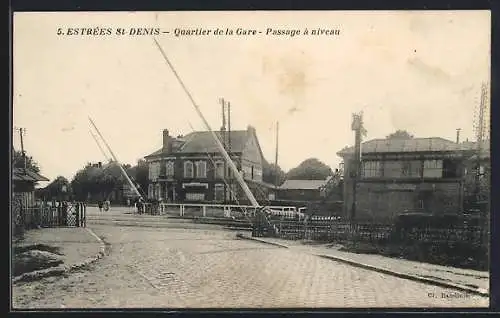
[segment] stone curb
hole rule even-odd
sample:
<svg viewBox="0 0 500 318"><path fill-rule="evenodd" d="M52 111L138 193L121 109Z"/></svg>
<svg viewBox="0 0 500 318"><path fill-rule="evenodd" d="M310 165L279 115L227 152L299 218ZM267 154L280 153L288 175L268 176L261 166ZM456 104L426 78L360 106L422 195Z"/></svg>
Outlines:
<svg viewBox="0 0 500 318"><path fill-rule="evenodd" d="M314 254L320 257L343 263L353 266L389 275L405 279L419 282L440 287L449 288L481 296L489 297L489 293L472 288L467 287L460 285L448 282L441 281L436 279L427 278L415 275L407 274L394 271L374 266L361 263L338 257L328 255L318 254Z"/></svg>
<svg viewBox="0 0 500 318"><path fill-rule="evenodd" d="M259 238L249 237L244 235L240 233L235 235L237 236L236 237L240 239L244 239L258 242L270 245L276 246L282 248L289 248L288 246L277 243L270 242L263 240L257 239Z"/></svg>
<svg viewBox="0 0 500 318"><path fill-rule="evenodd" d="M327 259L347 264L352 266L361 268L405 279L446 288L449 288L485 297L489 297L490 296L488 292L452 283L442 281L435 279L427 278L409 274L402 273L378 267L357 262L340 257L333 256L320 254L312 254L326 259ZM284 248L289 248L288 246L277 243L268 242L257 238L250 237L239 234L236 237L240 238L277 246Z"/></svg>
<svg viewBox="0 0 500 318"><path fill-rule="evenodd" d="M105 245L101 238L99 238L91 229L87 228L86 229L91 235L97 239L100 244L99 252L95 256L87 258L82 262L68 266L69 265L62 265L55 267L30 272L17 276L12 279L12 283L38 280L45 277L56 276L69 273L78 270L91 264L102 258L105 254Z"/></svg>

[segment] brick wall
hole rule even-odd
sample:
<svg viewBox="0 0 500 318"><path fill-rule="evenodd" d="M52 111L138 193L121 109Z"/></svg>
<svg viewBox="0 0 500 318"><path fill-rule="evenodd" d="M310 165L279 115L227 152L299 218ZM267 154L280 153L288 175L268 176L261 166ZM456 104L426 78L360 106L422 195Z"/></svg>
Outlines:
<svg viewBox="0 0 500 318"><path fill-rule="evenodd" d="M425 212L438 214L447 213L456 213L460 211L460 183L456 181L449 182L429 183L422 184L416 183L409 183L363 182L357 183L356 210L356 219L380 219L389 220L394 218L398 214L407 210L414 211L420 209L421 190L426 190L431 193L426 200ZM350 181L345 183L345 196L344 215L349 216L352 203L352 184Z"/></svg>

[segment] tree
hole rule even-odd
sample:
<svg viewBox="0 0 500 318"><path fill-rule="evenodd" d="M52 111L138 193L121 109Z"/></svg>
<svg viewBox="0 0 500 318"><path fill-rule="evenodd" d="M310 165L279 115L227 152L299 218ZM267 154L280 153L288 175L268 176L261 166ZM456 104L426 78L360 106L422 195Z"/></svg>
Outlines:
<svg viewBox="0 0 500 318"><path fill-rule="evenodd" d="M22 151L14 150L12 154L13 166L13 167L18 168L24 168L24 163ZM26 153L26 167L32 170L37 173L39 174L40 170L38 163L30 156L29 157Z"/></svg>
<svg viewBox="0 0 500 318"><path fill-rule="evenodd" d="M68 196L72 194L71 184L66 178L62 176L58 176L49 184L45 187L39 191L39 195L47 199L55 199Z"/></svg>
<svg viewBox="0 0 500 318"><path fill-rule="evenodd" d="M271 164L264 160L263 165L263 181L274 185L278 185L278 186L282 184L286 178L286 173L279 167L280 166L275 164Z"/></svg>
<svg viewBox="0 0 500 318"><path fill-rule="evenodd" d="M386 139L411 139L415 137L405 130L397 130L396 132L389 134L391 135L386 136Z"/></svg>
<svg viewBox="0 0 500 318"><path fill-rule="evenodd" d="M71 186L75 195L78 200L85 200L89 194L92 196L97 196L101 199L103 199L110 195L113 190L114 190L123 183L123 177L121 174L119 167L114 167L113 163L100 168L90 165L88 165L84 168L78 171L71 182Z"/></svg>
<svg viewBox="0 0 500 318"><path fill-rule="evenodd" d="M149 181L149 169L148 165L146 161L142 159L140 159L135 166L133 166L127 169L127 173L134 183L139 185L141 189L138 190L142 193L146 192L148 187Z"/></svg>
<svg viewBox="0 0 500 318"><path fill-rule="evenodd" d="M333 173L330 167L319 160L315 158L309 158L304 161L298 166L292 169L287 173L286 177L287 179L310 180L323 180L332 175Z"/></svg>

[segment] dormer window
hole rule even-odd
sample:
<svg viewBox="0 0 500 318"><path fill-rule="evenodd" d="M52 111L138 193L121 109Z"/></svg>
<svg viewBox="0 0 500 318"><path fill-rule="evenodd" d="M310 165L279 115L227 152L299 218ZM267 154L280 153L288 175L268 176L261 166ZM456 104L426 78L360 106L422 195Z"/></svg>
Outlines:
<svg viewBox="0 0 500 318"><path fill-rule="evenodd" d="M194 173L193 169L194 171L193 163L191 161L188 161L184 162L184 177L187 178L193 178Z"/></svg>

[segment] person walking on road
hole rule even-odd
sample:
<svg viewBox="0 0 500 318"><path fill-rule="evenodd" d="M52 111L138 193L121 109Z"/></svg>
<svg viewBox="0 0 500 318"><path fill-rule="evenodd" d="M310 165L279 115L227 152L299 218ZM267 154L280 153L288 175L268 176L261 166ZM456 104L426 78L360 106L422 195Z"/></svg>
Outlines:
<svg viewBox="0 0 500 318"><path fill-rule="evenodd" d="M100 212L104 211L103 210L103 201L99 200L98 203L98 207Z"/></svg>

